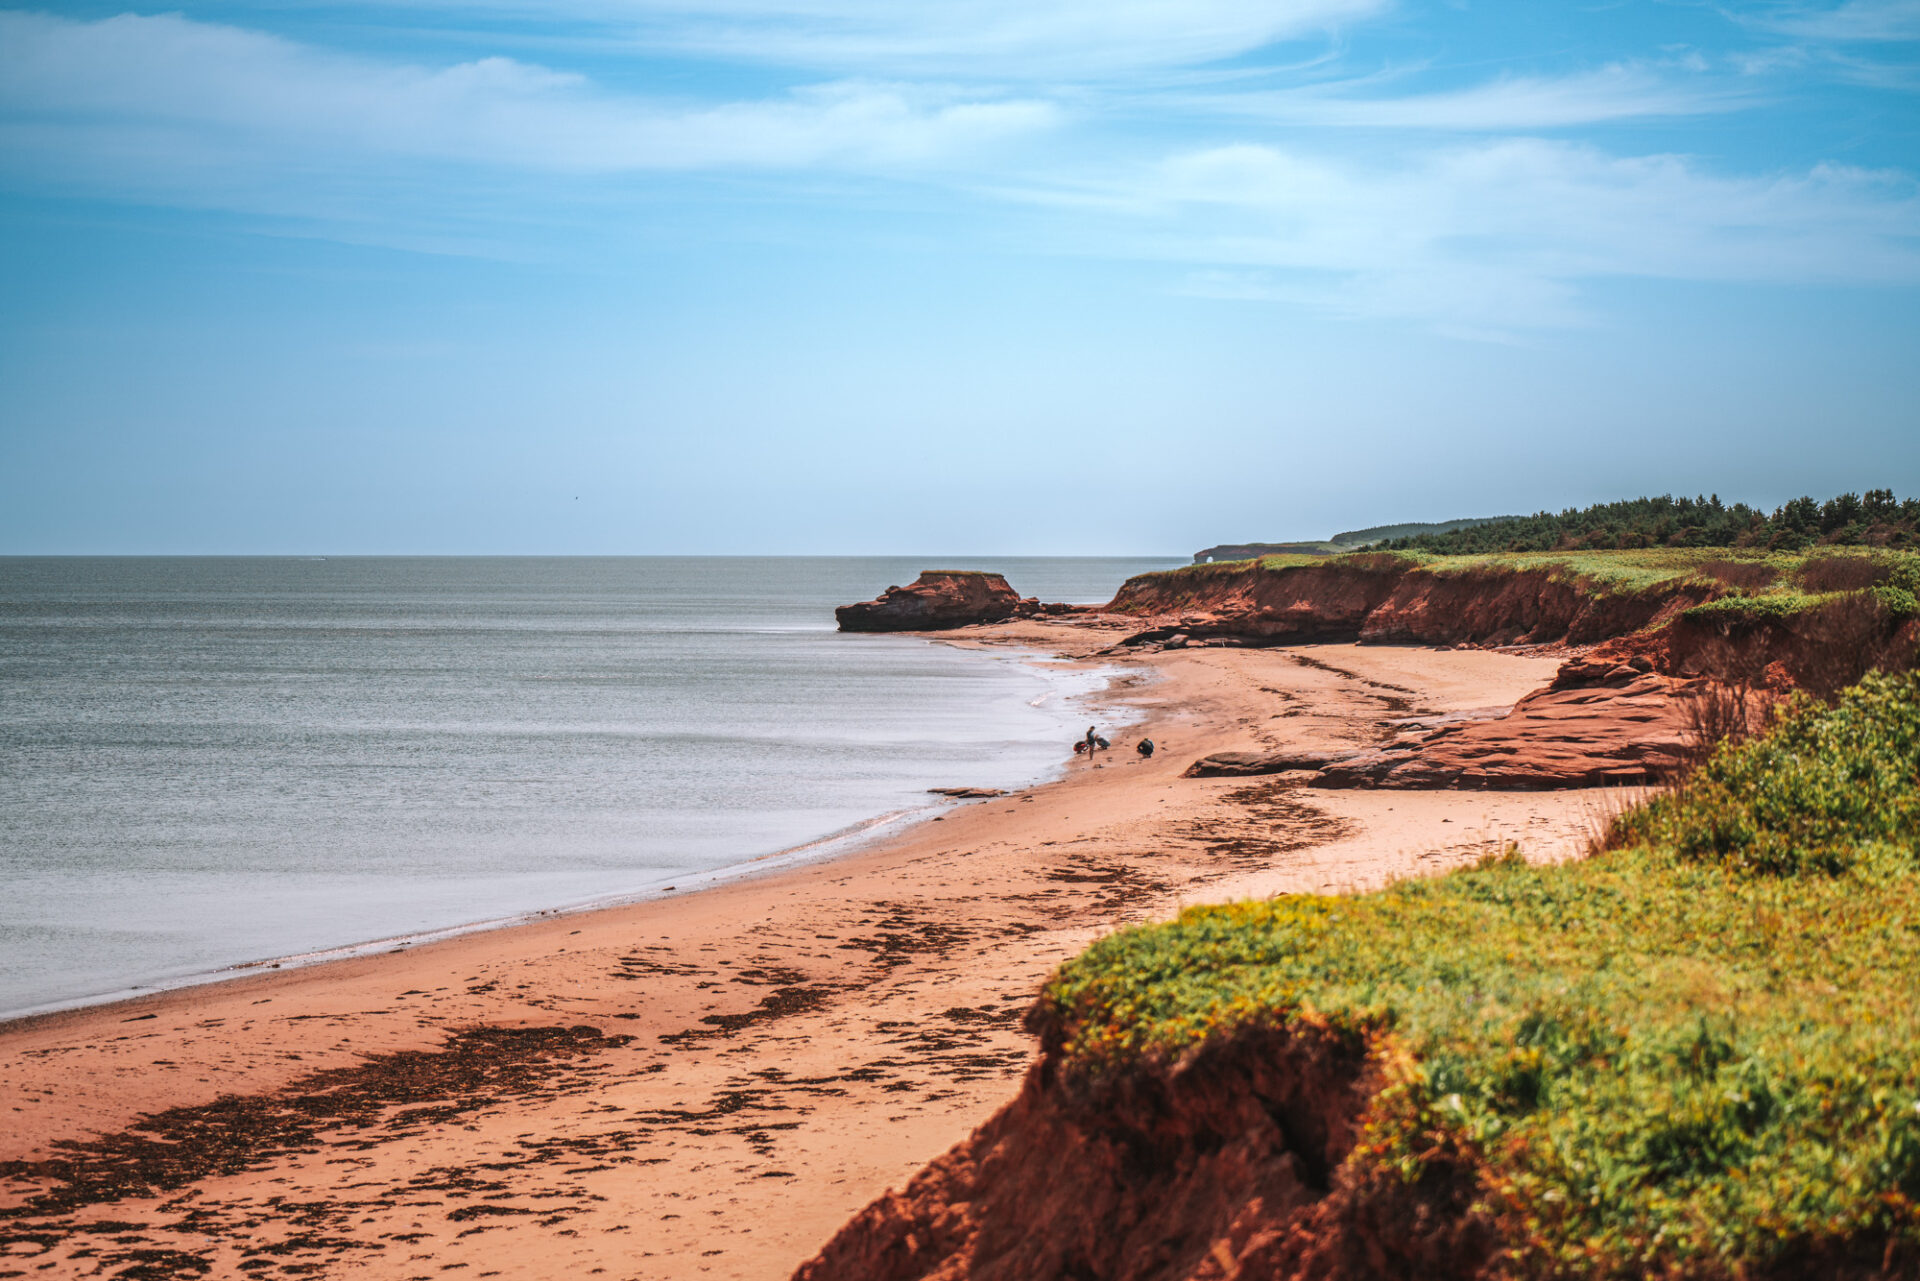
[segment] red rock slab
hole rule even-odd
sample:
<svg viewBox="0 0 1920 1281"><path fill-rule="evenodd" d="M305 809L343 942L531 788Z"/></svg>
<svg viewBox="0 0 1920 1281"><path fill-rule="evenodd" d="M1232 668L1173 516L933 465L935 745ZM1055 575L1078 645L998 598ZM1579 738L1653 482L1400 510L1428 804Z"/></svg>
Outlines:
<svg viewBox="0 0 1920 1281"><path fill-rule="evenodd" d="M1295 771L1319 770L1349 758L1353 754L1350 748L1326 751L1297 748L1270 752L1227 752L1217 753L1195 760L1184 772L1182 777L1192 778L1256 776Z"/></svg>
<svg viewBox="0 0 1920 1281"><path fill-rule="evenodd" d="M1687 750L1684 694L1691 683L1622 666L1605 683L1577 688L1547 688L1526 696L1504 717L1443 727L1416 740L1369 751L1325 767L1312 786L1333 788L1464 789L1524 790L1639 784L1655 781L1679 765Z"/></svg>

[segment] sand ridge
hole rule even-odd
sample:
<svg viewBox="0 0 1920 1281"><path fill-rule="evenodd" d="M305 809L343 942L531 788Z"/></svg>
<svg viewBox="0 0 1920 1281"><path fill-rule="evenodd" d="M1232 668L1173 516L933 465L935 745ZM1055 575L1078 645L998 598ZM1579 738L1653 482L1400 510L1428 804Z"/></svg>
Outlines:
<svg viewBox="0 0 1920 1281"><path fill-rule="evenodd" d="M1051 968L1105 931L1198 902L1281 892L1358 888L1463 862L1516 839L1533 858L1577 851L1599 803L1590 793L1310 792L1290 777L1184 780L1187 763L1213 751L1379 744L1403 717L1505 706L1548 681L1561 656L1342 645L1173 651L1135 658L1095 658L1119 632L1035 619L954 633L959 645L1020 645L1123 670L1106 698L1145 717L1095 762L1072 762L1063 780L1009 796L965 802L856 854L702 891L0 1026L0 1276L783 1278L862 1206L950 1146L1012 1096L1033 1052L1019 1020ZM1130 750L1142 733L1162 747L1150 762Z"/></svg>

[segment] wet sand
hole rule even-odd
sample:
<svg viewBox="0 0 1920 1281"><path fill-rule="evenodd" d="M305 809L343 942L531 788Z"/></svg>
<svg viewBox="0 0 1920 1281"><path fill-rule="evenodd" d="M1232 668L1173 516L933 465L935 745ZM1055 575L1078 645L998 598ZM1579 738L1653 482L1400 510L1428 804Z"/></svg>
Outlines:
<svg viewBox="0 0 1920 1281"><path fill-rule="evenodd" d="M1250 650L1197 649L1114 660L1124 673L1106 697L1145 715L1094 763L1072 761L1063 780L1007 797L970 801L855 854L700 891L0 1026L0 1277L785 1277L856 1210L958 1140L1012 1095L1033 1051L1019 1019L1052 968L1101 933L1200 901L1364 887L1457 865L1516 840L1533 859L1575 854L1605 800L1590 793L1330 792L1305 789L1298 778L1181 779L1193 758L1221 750L1379 743L1400 717L1504 706L1547 682L1562 656L1337 645ZM950 634L960 645L1029 645L1080 662L1123 633L1035 620ZM1131 749L1143 733L1162 749L1148 762Z"/></svg>

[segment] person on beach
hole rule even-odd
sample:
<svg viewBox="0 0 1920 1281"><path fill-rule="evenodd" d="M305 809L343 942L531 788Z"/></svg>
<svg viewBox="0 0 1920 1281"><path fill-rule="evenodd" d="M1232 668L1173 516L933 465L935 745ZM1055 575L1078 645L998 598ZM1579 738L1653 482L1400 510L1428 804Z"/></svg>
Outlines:
<svg viewBox="0 0 1920 1281"><path fill-rule="evenodd" d="M1095 726L1089 725L1084 738L1085 749L1090 759L1099 741Z"/></svg>
<svg viewBox="0 0 1920 1281"><path fill-rule="evenodd" d="M1151 758L1155 749L1153 741L1149 738L1143 738L1137 745L1136 750L1143 759Z"/></svg>

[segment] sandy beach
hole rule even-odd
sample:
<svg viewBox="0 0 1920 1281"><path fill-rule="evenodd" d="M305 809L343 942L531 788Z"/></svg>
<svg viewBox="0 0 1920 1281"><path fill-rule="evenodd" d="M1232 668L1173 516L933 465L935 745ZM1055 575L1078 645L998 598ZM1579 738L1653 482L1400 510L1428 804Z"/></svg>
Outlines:
<svg viewBox="0 0 1920 1281"><path fill-rule="evenodd" d="M0 1276L784 1278L855 1211L957 1141L1012 1095L1033 1051L1019 1020L1052 967L1103 932L1207 900L1358 888L1445 869L1516 841L1535 860L1575 853L1602 801L1591 793L1313 791L1292 776L1186 780L1186 765L1213 751L1375 744L1393 735L1396 718L1508 706L1548 681L1564 655L1343 645L1173 651L1138 657L1093 658L1121 632L1038 619L952 633L957 645L1019 645L1122 671L1105 698L1144 718L1093 764L1072 760L1062 780L1009 796L973 801L849 855L692 893L0 1025ZM1131 750L1142 733L1161 746L1150 761Z"/></svg>

